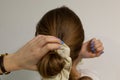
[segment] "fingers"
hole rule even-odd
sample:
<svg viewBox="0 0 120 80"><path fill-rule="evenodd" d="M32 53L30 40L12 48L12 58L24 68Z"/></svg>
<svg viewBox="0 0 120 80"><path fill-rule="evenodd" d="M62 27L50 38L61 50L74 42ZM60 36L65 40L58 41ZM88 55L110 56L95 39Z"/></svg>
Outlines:
<svg viewBox="0 0 120 80"><path fill-rule="evenodd" d="M57 43L61 44L61 40L53 36L48 36L42 35L38 35L36 40L36 44L40 46L41 47L43 47L45 44L50 43Z"/></svg>
<svg viewBox="0 0 120 80"><path fill-rule="evenodd" d="M94 57L95 56L100 56L103 52L104 49L103 44L100 40L98 40L95 38L94 37L91 41L91 50L93 54L90 55Z"/></svg>
<svg viewBox="0 0 120 80"><path fill-rule="evenodd" d="M54 50L59 49L61 44L55 43L49 43L47 44L43 46L45 47L42 47L40 56L42 57L43 56L46 54L50 51Z"/></svg>
<svg viewBox="0 0 120 80"><path fill-rule="evenodd" d="M33 55L37 57L38 58L40 58L48 52L48 51L58 49L59 48L61 43L62 43L61 40L53 36L43 35L38 35L38 36L34 38L29 42L28 42L27 46L24 47L29 47L31 52L33 52ZM28 44L29 44L29 45L28 46Z"/></svg>
<svg viewBox="0 0 120 80"><path fill-rule="evenodd" d="M94 39L93 38L94 46L95 50L96 48L96 52L100 52L104 50L103 44L100 40Z"/></svg>
<svg viewBox="0 0 120 80"><path fill-rule="evenodd" d="M92 53L95 53L96 52L95 45L94 41L92 40L91 39L90 45L90 49Z"/></svg>
<svg viewBox="0 0 120 80"><path fill-rule="evenodd" d="M40 58L44 56L46 53L47 55L47 52L51 51L49 50L54 50L60 48L61 42L62 44L61 40L53 36L42 35L38 35L35 39L34 41L33 39L34 44L34 48L37 48L38 49L40 54L39 53Z"/></svg>
<svg viewBox="0 0 120 80"><path fill-rule="evenodd" d="M54 50L60 48L61 42L62 41L57 38L53 36L39 35L38 36L34 38L26 44L16 52L16 54L15 58L12 58L16 60L13 60L18 62L16 62L19 67L20 65L20 68L33 70L37 70L37 69L36 65L41 58L51 50Z"/></svg>
<svg viewBox="0 0 120 80"><path fill-rule="evenodd" d="M105 52L103 51L99 52L97 52L89 54L89 57L86 58L91 58L98 57Z"/></svg>

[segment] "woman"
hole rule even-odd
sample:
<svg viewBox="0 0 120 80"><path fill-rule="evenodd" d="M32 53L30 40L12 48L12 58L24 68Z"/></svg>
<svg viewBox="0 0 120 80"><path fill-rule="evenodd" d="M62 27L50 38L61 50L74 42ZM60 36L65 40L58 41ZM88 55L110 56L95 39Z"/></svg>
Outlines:
<svg viewBox="0 0 120 80"><path fill-rule="evenodd" d="M100 44L102 44L99 40L93 39L90 41L84 44L84 46L81 45L83 45L84 37L84 32L82 24L79 18L73 11L66 7L60 7L62 8L57 8L50 11L46 13L38 23L36 29L36 31L35 36L40 35L49 35L54 36L58 38L64 42L70 49L70 56L72 60L72 68L70 73L69 80L78 80L78 79L82 80L86 78L88 79L91 80L91 78L87 76L84 76L85 78L81 77L79 72L76 69L76 67L79 61L83 58L88 58L93 57L100 56L103 50L103 46ZM50 51L48 55L47 53L38 63L38 69L43 78L52 78L54 76L58 76L59 73L61 73L65 66L63 58L53 50L54 51ZM56 60L58 65L51 66L52 64L56 64L56 61L55 63ZM95 41L98 44L96 45L95 46ZM86 51L86 46L88 46L87 49ZM89 46L92 44L92 45L90 48ZM60 65L62 66L57 66ZM96 46L96 50L95 48ZM56 74L53 74L54 73Z"/></svg>
<svg viewBox="0 0 120 80"><path fill-rule="evenodd" d="M62 44L60 40L58 40L60 39L64 41L71 49L71 57L73 62L71 71L72 72L70 73L75 75L70 75L70 78L72 78L75 80L75 78L78 79L81 77L79 72L76 69L76 67L79 61L83 58L88 58L100 56L102 52L103 48L102 44L99 40L93 39L83 44L82 45L84 38L84 32L80 21L77 15L69 9L65 7L62 7L49 12L49 17L47 13L46 17L45 15L42 20L38 23L37 27L36 34L37 37L34 38L21 48L16 52L13 54L9 54L4 56L4 62L1 62L5 64L3 65L5 66L1 65L7 70L5 71L9 72L22 69L35 70L37 70L37 64L39 60L41 60L44 55L46 56L47 53L52 50L59 49L60 45ZM92 44L91 49L92 47L92 52L90 48L90 43ZM0 68L0 73L4 73L1 70ZM40 34L45 34L43 35L38 35ZM58 39L56 38L60 38ZM76 47L77 45L77 49ZM94 49L95 47L95 51ZM88 78L87 76L86 78ZM52 24L49 24L50 23ZM57 37L54 37L55 36ZM83 77L82 78L83 80Z"/></svg>

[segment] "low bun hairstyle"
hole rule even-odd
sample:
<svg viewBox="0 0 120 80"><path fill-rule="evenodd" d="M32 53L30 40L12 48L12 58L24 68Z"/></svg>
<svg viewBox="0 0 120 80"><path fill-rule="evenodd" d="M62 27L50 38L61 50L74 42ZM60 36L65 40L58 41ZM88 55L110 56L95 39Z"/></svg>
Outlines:
<svg viewBox="0 0 120 80"><path fill-rule="evenodd" d="M37 68L38 66L38 70L42 77L49 78L52 76L54 76L61 72L61 71L63 68L65 64L65 62L61 56L56 52L55 51L51 51L47 54L39 61L40 63L39 62Z"/></svg>
<svg viewBox="0 0 120 80"><path fill-rule="evenodd" d="M68 46L69 46L70 50L70 56L73 62L76 58L77 58L82 46L84 39L84 32L82 24L79 18L73 11L66 7L62 7L58 8L48 11L42 18L38 23L36 27L36 31L35 36L36 36L40 34L45 35L49 35L54 36L60 39ZM65 63L63 58L57 53L53 51L50 51L49 54L47 54L39 61L37 65L39 72L42 76L42 77L47 78L54 76L61 72L64 67Z"/></svg>

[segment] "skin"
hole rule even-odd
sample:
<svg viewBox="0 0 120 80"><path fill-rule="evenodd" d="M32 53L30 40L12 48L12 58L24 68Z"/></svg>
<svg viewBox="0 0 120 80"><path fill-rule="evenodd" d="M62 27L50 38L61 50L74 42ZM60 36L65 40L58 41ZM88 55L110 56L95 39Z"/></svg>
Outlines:
<svg viewBox="0 0 120 80"><path fill-rule="evenodd" d="M34 38L27 43L21 48L16 52L12 54L10 54L4 57L4 63L5 69L9 72L17 70L25 69L32 70L37 70L37 66L36 65L39 60L46 54L47 54L48 51L53 50L60 48L60 46L62 43L59 39L53 36L38 35L38 36ZM93 40L95 44L94 49L95 47L96 51L94 54L89 50L89 44L91 40L86 42L83 45L78 57L73 63L72 70L71 70L74 74L76 77L76 79L80 77L80 73L77 71L76 67L81 59L84 58L92 58L100 56L102 51L103 51L104 48L101 41L94 38L92 40ZM0 73L2 73L1 71L0 69Z"/></svg>
<svg viewBox="0 0 120 80"><path fill-rule="evenodd" d="M34 38L26 44L16 52L12 54L10 54L4 57L4 64L5 68L9 73L9 71L13 71L23 69L33 70L37 70L37 66L36 65L37 63L48 51L53 50L60 48L61 41L55 37L51 36L38 35L38 36ZM1 69L0 72L1 74Z"/></svg>
<svg viewBox="0 0 120 80"><path fill-rule="evenodd" d="M90 44L91 40L84 43L80 52L79 51L79 55L77 59L73 61L73 63L72 70L71 70L76 77L74 78L76 79L80 78L81 74L78 72L76 68L78 64L81 60L81 59L86 58L93 58L98 57L102 54L104 49L103 45L101 41L96 39L97 38L93 38L92 40L94 43L94 47L96 50L94 54L90 49Z"/></svg>

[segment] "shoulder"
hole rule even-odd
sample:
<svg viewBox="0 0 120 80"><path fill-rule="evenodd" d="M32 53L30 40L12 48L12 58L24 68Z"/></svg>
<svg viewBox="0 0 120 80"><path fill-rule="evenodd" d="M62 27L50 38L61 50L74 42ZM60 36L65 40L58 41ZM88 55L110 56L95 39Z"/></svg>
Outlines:
<svg viewBox="0 0 120 80"><path fill-rule="evenodd" d="M88 76L92 78L94 80L100 80L96 72L92 70L86 69L78 69L78 70L81 74L81 76Z"/></svg>

